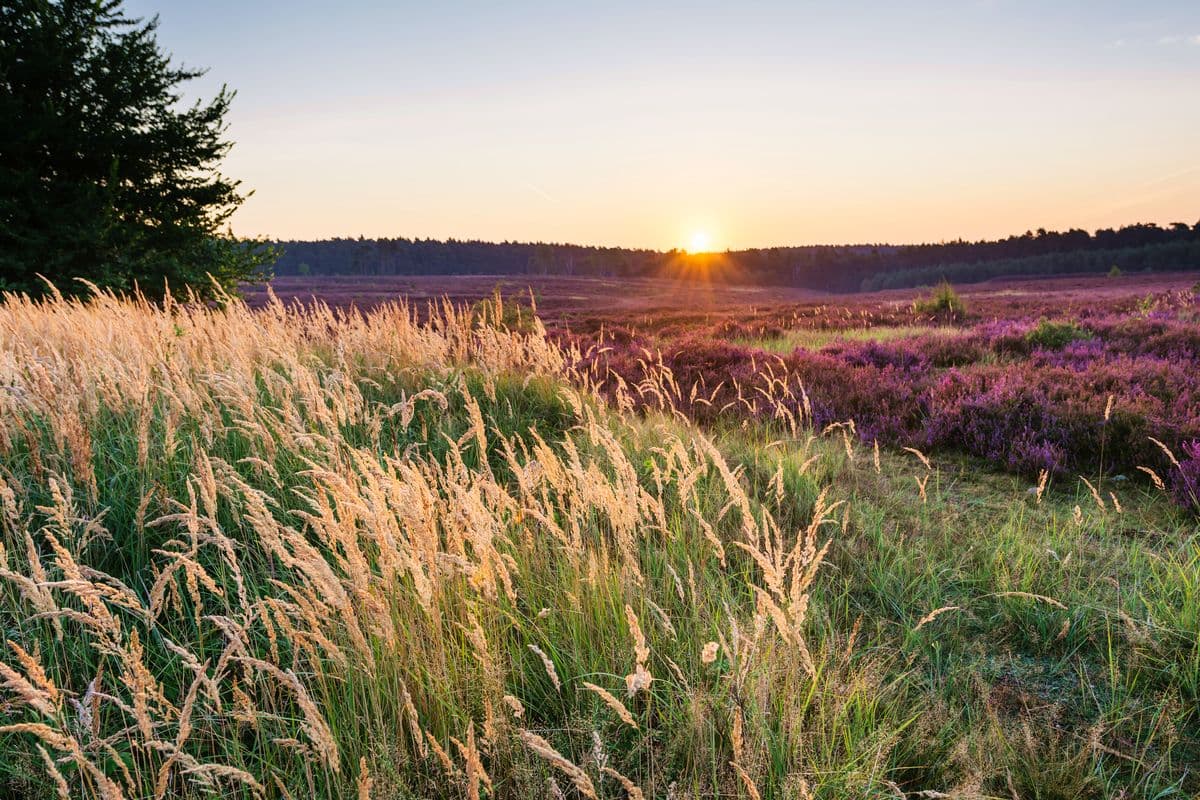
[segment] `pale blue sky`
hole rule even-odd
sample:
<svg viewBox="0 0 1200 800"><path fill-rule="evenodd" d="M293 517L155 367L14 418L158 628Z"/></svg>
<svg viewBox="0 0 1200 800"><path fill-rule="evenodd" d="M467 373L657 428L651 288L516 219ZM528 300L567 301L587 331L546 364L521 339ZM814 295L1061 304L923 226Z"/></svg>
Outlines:
<svg viewBox="0 0 1200 800"><path fill-rule="evenodd" d="M211 68L193 92L207 95L223 81L239 92L229 120L236 145L225 170L257 192L233 220L238 233L303 238L364 234L534 240L672 247L705 229L718 247L856 241L909 241L1001 235L1026 229L1200 219L1200 2L1084 3L755 3L347 3L133 0L130 13L161 16L160 42L185 64Z"/></svg>

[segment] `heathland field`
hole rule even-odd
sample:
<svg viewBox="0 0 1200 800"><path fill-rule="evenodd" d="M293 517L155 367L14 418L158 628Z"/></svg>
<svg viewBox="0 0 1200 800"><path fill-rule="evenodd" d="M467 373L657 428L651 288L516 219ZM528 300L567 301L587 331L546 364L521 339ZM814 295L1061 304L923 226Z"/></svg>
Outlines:
<svg viewBox="0 0 1200 800"><path fill-rule="evenodd" d="M521 297L429 305L373 298L367 310L273 301L154 305L99 295L87 301L4 299L0 322L0 794L19 797L522 798L1187 798L1200 794L1200 308L1190 275L1156 283L1128 276L1070 286L1051 282L815 299L761 296L682 307L579 302L533 308Z"/></svg>

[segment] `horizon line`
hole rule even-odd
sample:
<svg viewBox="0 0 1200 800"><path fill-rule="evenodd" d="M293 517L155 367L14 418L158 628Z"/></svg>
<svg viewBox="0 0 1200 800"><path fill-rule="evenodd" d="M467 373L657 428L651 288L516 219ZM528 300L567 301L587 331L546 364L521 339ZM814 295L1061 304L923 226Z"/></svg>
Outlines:
<svg viewBox="0 0 1200 800"><path fill-rule="evenodd" d="M1099 227L1091 229L1083 227L1071 227L1059 230L1041 227L994 238L971 239L962 237L937 240L898 242L876 241L762 245L720 248L693 253L681 245L667 248L633 245L592 244L567 241L508 239L492 239L450 236L446 237L397 235L385 236L369 236L365 234L328 236L308 238L285 238L262 235L238 237L280 244L291 242L315 243L345 241L398 241L498 245L573 247L584 249L611 250L699 255L745 252L755 250L882 247L897 248L998 242L1025 237L1067 233L1081 231L1094 238L1101 231L1118 231L1138 227L1154 227L1160 229L1168 229L1176 225L1184 225L1193 230L1200 229L1200 218L1194 223L1177 220L1165 223L1146 221L1131 222L1119 226Z"/></svg>

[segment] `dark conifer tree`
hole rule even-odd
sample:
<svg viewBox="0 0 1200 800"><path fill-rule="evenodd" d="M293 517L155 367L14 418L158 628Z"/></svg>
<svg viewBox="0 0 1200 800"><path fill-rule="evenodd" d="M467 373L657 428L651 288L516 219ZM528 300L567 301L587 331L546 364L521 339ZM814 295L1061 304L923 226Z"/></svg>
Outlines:
<svg viewBox="0 0 1200 800"><path fill-rule="evenodd" d="M48 290L41 275L65 292L87 292L84 280L123 292L137 287L150 296L191 287L206 295L214 291L212 280L226 289L255 276L270 259L271 250L258 242L238 240L220 231L244 197L237 182L220 175L219 165L230 147L223 121L234 93L223 88L211 101L185 105L180 87L203 72L174 66L155 40L157 22L126 18L119 0L6 0L0 4L0 289L39 293Z"/></svg>

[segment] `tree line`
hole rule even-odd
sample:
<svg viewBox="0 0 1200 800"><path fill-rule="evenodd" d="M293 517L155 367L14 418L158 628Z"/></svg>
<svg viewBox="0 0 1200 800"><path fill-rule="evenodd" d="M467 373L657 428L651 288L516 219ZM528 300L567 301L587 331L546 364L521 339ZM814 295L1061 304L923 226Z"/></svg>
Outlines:
<svg viewBox="0 0 1200 800"><path fill-rule="evenodd" d="M343 238L315 241L280 241L276 275L369 275L496 274L612 277L705 276L713 280L734 283L770 284L842 291L871 290L926 285L944 278L965 283L1005 276L1031 276L1090 272L1200 269L1200 221L1196 225L1139 223L1114 229L1053 231L1039 230L995 240L948 242L897 246L882 244L759 248L693 256L678 250L663 251L565 244L395 238Z"/></svg>

